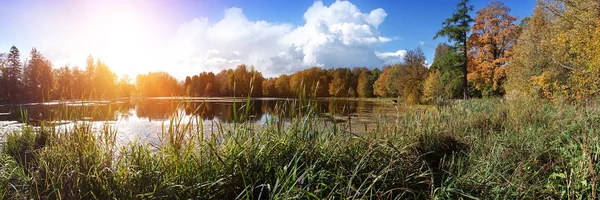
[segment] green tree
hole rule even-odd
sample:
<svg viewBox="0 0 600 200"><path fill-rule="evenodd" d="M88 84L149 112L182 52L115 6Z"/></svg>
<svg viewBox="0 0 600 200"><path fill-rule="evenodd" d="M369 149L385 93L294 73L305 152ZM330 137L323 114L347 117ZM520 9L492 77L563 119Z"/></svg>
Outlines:
<svg viewBox="0 0 600 200"><path fill-rule="evenodd" d="M109 66L105 63L98 59L95 66L95 72L93 78L93 87L96 94L96 98L110 99L115 97L117 93L118 88L116 87L117 83L117 77L115 73L110 70Z"/></svg>
<svg viewBox="0 0 600 200"><path fill-rule="evenodd" d="M436 39L439 37L447 37L448 41L454 43L454 48L455 48L461 51L462 70L463 90L463 98L466 99L468 98L467 77L467 68L468 64L467 53L467 35L469 31L470 27L470 23L474 21L468 13L473 10L473 6L468 4L468 0L461 0L457 5L458 10L454 13L442 23L442 29L435 34L434 39Z"/></svg>
<svg viewBox="0 0 600 200"><path fill-rule="evenodd" d="M62 67L54 70L55 84L55 86L53 98L58 99L72 99L72 93L74 89L74 83L75 77L74 79L73 74L69 66L64 66Z"/></svg>
<svg viewBox="0 0 600 200"><path fill-rule="evenodd" d="M14 46L12 46L6 58L6 62L3 74L5 85L5 90L4 97L6 101L13 103L18 100L18 97L22 88L22 64L20 58L20 53L18 49Z"/></svg>
<svg viewBox="0 0 600 200"><path fill-rule="evenodd" d="M462 87L463 89L461 62L461 55L457 54L453 48L445 43L440 43L436 48L433 62L430 68L430 72L437 71L439 72L439 83L442 88L442 92L439 98L445 99L458 98L462 98Z"/></svg>
<svg viewBox="0 0 600 200"><path fill-rule="evenodd" d="M6 56L8 56L4 53L0 53L0 86L3 86L1 87L0 88L0 101L1 103L3 99L4 100L7 87L6 89L7 82L6 84L6 78L5 76L7 72L7 66L6 68L7 61Z"/></svg>
<svg viewBox="0 0 600 200"><path fill-rule="evenodd" d="M54 73L53 75L51 64L37 49L33 48L30 54L30 59L28 63L24 69L24 80L25 90L27 95L26 99L30 101L42 101L50 99L50 94L54 86Z"/></svg>
<svg viewBox="0 0 600 200"><path fill-rule="evenodd" d="M133 91L135 86L130 82L132 82L131 78L127 75L123 75L119 80L117 84L117 97L125 98L129 98L131 95Z"/></svg>

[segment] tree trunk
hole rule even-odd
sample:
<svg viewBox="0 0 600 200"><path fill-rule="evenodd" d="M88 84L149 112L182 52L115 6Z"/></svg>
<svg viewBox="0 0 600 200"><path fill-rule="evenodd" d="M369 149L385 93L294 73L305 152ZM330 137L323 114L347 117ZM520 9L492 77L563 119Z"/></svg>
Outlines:
<svg viewBox="0 0 600 200"><path fill-rule="evenodd" d="M463 42L463 52L465 60L463 66L463 96L464 100L467 100L468 98L468 87L467 76L468 72L467 67L468 60L467 49L467 42L465 39ZM464 38L466 38L465 36ZM465 34L466 36L466 33Z"/></svg>

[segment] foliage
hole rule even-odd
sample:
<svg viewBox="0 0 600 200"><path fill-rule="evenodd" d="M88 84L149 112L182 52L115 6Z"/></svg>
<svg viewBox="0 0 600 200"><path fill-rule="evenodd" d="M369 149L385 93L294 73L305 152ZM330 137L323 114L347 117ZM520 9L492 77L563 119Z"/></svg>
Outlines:
<svg viewBox="0 0 600 200"><path fill-rule="evenodd" d="M600 15L599 2L594 0L573 1L569 0L552 0L538 3L534 13L528 21L516 46L514 57L510 64L508 75L510 88L525 93L543 94L542 97L551 99L566 98L577 100L583 100L593 98L598 94L597 86L600 82L598 78L598 64L593 61L598 57L597 42L599 37L597 33L598 19Z"/></svg>
<svg viewBox="0 0 600 200"><path fill-rule="evenodd" d="M461 0L457 5L458 10L454 13L442 23L442 29L435 34L434 39L441 37L447 37L448 41L454 43L453 48L460 50L461 54L463 81L463 98L466 99L468 98L467 85L467 68L468 64L467 53L467 34L470 28L470 24L474 21L468 13L473 10L473 6L468 6L468 0Z"/></svg>
<svg viewBox="0 0 600 200"><path fill-rule="evenodd" d="M427 76L427 78L424 83L423 88L424 86L423 93L423 97L422 99L424 103L436 103L442 100L443 92L444 92L443 87L440 80L440 72L437 70L431 70Z"/></svg>
<svg viewBox="0 0 600 200"><path fill-rule="evenodd" d="M381 97L400 97L409 102L414 103L420 103L423 95L423 84L427 76L427 68L425 65L426 59L423 52L420 48L414 50L408 51L404 58L404 63L385 67L375 84L375 94Z"/></svg>
<svg viewBox="0 0 600 200"><path fill-rule="evenodd" d="M501 2L497 1L493 1L486 7L479 10L472 29L472 33L468 40L469 58L468 73L467 78L472 84L486 96L495 95L503 95L505 92L503 85L506 78L506 66L512 55L512 49L516 42L518 35L518 26L513 23L518 18L509 15L510 9Z"/></svg>
<svg viewBox="0 0 600 200"><path fill-rule="evenodd" d="M142 96L149 97L157 97L174 96L178 96L182 94L178 81L172 76L165 72L150 72L147 74L141 74L136 77L136 85L137 93Z"/></svg>
<svg viewBox="0 0 600 200"><path fill-rule="evenodd" d="M8 102L15 103L18 99L21 91L23 87L22 76L22 64L20 58L20 53L18 49L13 45L7 55L3 65L2 71L4 92L4 99Z"/></svg>

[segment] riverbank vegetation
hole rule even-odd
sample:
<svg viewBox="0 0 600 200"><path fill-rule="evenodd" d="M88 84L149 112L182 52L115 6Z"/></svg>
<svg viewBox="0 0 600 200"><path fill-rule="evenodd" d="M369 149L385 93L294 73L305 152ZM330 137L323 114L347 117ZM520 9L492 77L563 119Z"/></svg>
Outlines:
<svg viewBox="0 0 600 200"><path fill-rule="evenodd" d="M101 199L164 198L221 199L244 198L254 199L269 198L505 198L512 199L546 197L559 199L570 198L594 198L600 188L598 184L599 125L600 107L596 104L585 107L565 103L559 104L533 98L520 98L511 100L497 99L471 100L418 112L409 112L394 121L380 121L372 131L359 134L350 132L347 124L327 122L317 116L309 104L300 104L278 109L284 112L296 113L288 126L283 126L273 118L262 127L249 123L220 125L218 131L206 132L191 125L195 119L183 120L175 115L165 126L158 146L140 143L121 146L115 145L115 132L108 125L101 129L92 129L90 125L82 122L71 128L61 130L43 126L39 129L26 126L21 131L7 134L0 152L0 198L97 198Z"/></svg>

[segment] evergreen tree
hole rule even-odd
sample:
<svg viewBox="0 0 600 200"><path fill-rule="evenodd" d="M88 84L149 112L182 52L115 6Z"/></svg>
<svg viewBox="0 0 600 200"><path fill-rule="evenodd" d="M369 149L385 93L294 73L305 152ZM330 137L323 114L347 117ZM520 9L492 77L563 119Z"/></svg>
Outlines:
<svg viewBox="0 0 600 200"><path fill-rule="evenodd" d="M13 102L17 101L18 96L22 88L22 64L20 58L20 53L18 49L14 46L12 46L8 55L7 54L6 62L5 73L3 73L5 84L6 82L5 89L5 99L9 102Z"/></svg>
<svg viewBox="0 0 600 200"><path fill-rule="evenodd" d="M468 0L463 0L457 4L458 10L454 13L442 23L442 29L435 34L434 39L436 39L439 37L447 37L448 41L454 43L454 48L455 48L461 51L463 83L463 98L466 99L468 98L467 83L467 73L468 75L467 66L468 62L467 55L467 34L470 29L470 23L475 22L468 13L473 10L473 6L468 5Z"/></svg>

